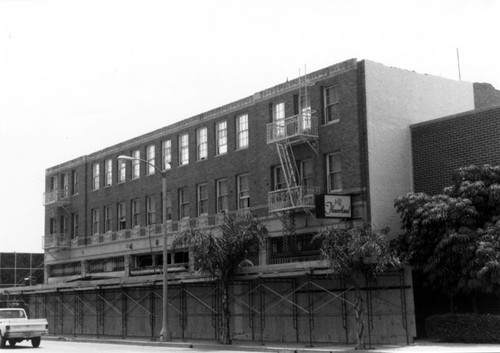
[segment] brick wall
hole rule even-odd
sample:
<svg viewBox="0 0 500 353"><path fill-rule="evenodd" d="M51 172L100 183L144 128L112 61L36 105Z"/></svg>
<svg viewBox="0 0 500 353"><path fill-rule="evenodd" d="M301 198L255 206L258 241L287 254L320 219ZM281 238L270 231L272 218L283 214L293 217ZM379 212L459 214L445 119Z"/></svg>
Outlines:
<svg viewBox="0 0 500 353"><path fill-rule="evenodd" d="M451 175L455 169L472 164L500 164L500 108L494 108L464 113L414 125L411 127L414 191L432 194L440 193L444 187L451 184Z"/></svg>

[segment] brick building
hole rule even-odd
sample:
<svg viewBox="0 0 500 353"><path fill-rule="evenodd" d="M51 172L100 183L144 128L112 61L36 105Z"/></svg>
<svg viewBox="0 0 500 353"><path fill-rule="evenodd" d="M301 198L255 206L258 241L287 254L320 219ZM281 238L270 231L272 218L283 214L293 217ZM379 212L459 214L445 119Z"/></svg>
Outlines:
<svg viewBox="0 0 500 353"><path fill-rule="evenodd" d="M396 233L400 222L393 208L394 198L411 190L409 126L422 121L473 110L495 92L493 88L461 82L389 67L371 61L351 59L264 90L242 99L119 144L47 169L45 198L46 220L44 243L46 284L22 292L35 316L47 316L53 333L158 337L163 238L161 220L166 209L168 234L191 228L209 230L217 227L223 213L253 214L264 222L270 233L253 266L243 268L232 288L232 331L234 339L325 342L353 342L355 330L349 285L339 279L328 277L328 267L310 241L315 232L325 225L371 222L375 227L391 227ZM167 260L171 291L169 295L170 327L174 338L211 338L219 335L215 330L220 300L213 283L191 270L189 249L171 250L170 237L167 246L170 250ZM376 284L366 283L369 339L375 342L409 342L416 336L410 275L408 271L386 274ZM142 159L167 172L167 205L162 205L160 173L146 163L118 160L120 154ZM332 197L338 203L338 212L324 215L324 201Z"/></svg>
<svg viewBox="0 0 500 353"><path fill-rule="evenodd" d="M500 148L500 96L496 107L492 107L495 101L491 102L486 108L466 112L416 124L411 126L413 172L414 192L424 192L431 195L441 193L444 187L451 185L452 172L459 168L473 164L478 165L483 164L500 165L500 156L498 152Z"/></svg>

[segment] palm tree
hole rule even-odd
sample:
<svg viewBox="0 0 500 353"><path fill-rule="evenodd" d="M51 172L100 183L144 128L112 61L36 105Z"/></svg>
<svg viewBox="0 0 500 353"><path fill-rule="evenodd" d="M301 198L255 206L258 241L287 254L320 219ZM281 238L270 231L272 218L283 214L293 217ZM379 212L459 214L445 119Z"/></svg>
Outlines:
<svg viewBox="0 0 500 353"><path fill-rule="evenodd" d="M222 344L231 344L229 297L229 284L242 264L248 263L251 257L258 254L263 239L267 234L267 229L261 222L252 216L236 217L226 215L219 229L213 232L203 232L194 228L177 234L174 239L174 247L186 246L192 249L194 264L194 269L211 276L216 280L222 291L222 316L219 339Z"/></svg>
<svg viewBox="0 0 500 353"><path fill-rule="evenodd" d="M396 267L400 266L400 261L391 249L387 238L388 228L381 230L375 230L368 224L349 228L345 227L330 227L324 228L317 233L312 241L320 241L320 250L323 257L328 260L332 273L350 280L354 288L354 301L353 305L355 314L356 324L356 349L366 349L364 341L364 326L363 319L364 311L362 290L361 292L362 281L364 277L376 277L377 274L385 271L390 267Z"/></svg>

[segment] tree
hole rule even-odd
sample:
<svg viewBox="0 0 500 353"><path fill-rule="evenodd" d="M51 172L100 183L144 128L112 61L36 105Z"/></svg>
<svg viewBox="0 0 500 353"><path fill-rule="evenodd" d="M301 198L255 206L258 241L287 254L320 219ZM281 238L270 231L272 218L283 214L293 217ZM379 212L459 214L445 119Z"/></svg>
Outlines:
<svg viewBox="0 0 500 353"><path fill-rule="evenodd" d="M324 228L317 233L312 241L320 241L320 251L324 258L328 260L332 273L348 279L352 282L354 289L354 307L356 323L356 336L357 338L356 349L361 349L365 348L364 337L364 325L363 320L364 310L362 290L361 291L363 278L374 278L380 273L385 271L390 267L396 267L400 266L400 262L389 245L387 238L388 229L378 230L372 229L371 225L366 224L349 228L345 227L330 227Z"/></svg>
<svg viewBox="0 0 500 353"><path fill-rule="evenodd" d="M204 232L197 230L188 230L177 234L174 240L174 247L191 247L194 261L194 269L211 276L216 280L222 291L222 316L219 339L222 344L231 344L229 297L229 284L234 277L240 266L249 262L251 257L258 254L263 237L267 236L267 229L261 222L252 216L234 217L226 215L219 229L213 232Z"/></svg>
<svg viewBox="0 0 500 353"><path fill-rule="evenodd" d="M395 200L395 206L402 219L402 227L405 231L395 242L399 255L424 276L424 285L444 293L450 297L450 309L453 310L453 298L460 294L470 295L473 300L473 307L476 312L475 297L477 293L500 293L500 166L483 165L479 166L472 166L460 168L453 173L451 186L444 188L443 193L431 196L421 193L410 193Z"/></svg>

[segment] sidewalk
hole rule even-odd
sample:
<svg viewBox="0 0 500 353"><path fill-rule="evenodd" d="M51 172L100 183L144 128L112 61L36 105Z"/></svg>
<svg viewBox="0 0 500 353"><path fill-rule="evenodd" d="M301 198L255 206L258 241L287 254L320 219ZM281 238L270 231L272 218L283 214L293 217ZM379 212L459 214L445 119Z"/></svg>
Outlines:
<svg viewBox="0 0 500 353"><path fill-rule="evenodd" d="M303 343L280 343L266 342L262 346L260 342L246 341L236 341L229 345L223 345L219 344L214 341L202 340L196 340L182 341L174 340L170 342L161 342L142 339L126 339L103 337L104 338L86 337L58 336L49 336L42 338L48 340L65 340L78 342L97 343L123 344L145 346L162 346L167 347L190 348L202 350L234 350L252 352L299 353L319 353L342 352L358 352L354 349L354 345L321 343L315 344L312 348ZM366 350L367 352L408 353L425 353L430 352L447 353L486 352L500 352L500 344L474 344L448 343L428 341L419 341L410 345L376 345Z"/></svg>

